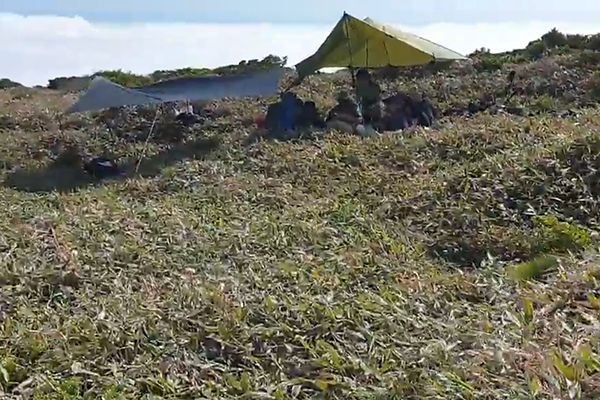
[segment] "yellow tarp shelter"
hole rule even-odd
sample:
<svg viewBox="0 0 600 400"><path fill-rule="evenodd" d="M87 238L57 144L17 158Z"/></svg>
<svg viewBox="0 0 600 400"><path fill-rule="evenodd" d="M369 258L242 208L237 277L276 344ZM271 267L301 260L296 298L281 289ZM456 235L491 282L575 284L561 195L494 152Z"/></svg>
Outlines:
<svg viewBox="0 0 600 400"><path fill-rule="evenodd" d="M328 37L315 54L296 65L297 71L301 79L323 68L379 68L391 66L400 67L423 65L435 61L447 61L465 59L461 54L422 38L376 22L369 18L362 20L345 13Z"/></svg>

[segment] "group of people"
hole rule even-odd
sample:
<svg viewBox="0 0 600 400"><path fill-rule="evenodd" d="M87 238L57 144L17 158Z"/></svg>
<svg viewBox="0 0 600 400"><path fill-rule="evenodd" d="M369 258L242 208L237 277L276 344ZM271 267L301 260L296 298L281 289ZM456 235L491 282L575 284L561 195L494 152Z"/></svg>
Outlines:
<svg viewBox="0 0 600 400"><path fill-rule="evenodd" d="M356 94L356 100L352 98L348 92L340 92L337 99L337 103L329 112L325 121L320 117L314 102L310 101L304 102L291 92L283 93L279 102L271 105L262 124L268 131L271 137L281 139L297 137L297 130L310 127L325 128L363 135L367 135L377 132L403 130L416 125L431 126L435 117L435 111L430 102L425 99L418 99L406 94L399 93L383 99L383 93L380 86L375 82L368 70L362 69L357 72L355 84Z"/></svg>
<svg viewBox="0 0 600 400"><path fill-rule="evenodd" d="M263 121L259 121L259 125L267 129L272 137L279 139L287 139L292 138L297 135L299 129L312 127L321 128L325 128L325 123L320 116L315 103L311 101L304 102L293 92L284 92L279 102L270 105Z"/></svg>

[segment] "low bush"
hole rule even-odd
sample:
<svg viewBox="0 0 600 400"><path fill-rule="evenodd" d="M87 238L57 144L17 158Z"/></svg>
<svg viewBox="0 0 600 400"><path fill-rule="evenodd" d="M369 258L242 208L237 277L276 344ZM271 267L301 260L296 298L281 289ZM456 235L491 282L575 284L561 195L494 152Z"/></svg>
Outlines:
<svg viewBox="0 0 600 400"><path fill-rule="evenodd" d="M589 247L592 243L591 236L587 230L575 224L566 222L562 222L553 216L541 216L533 219L536 230L539 236L539 240L537 244L537 250L541 253L549 253L551 252L564 253L575 251L582 251Z"/></svg>
<svg viewBox="0 0 600 400"><path fill-rule="evenodd" d="M525 50L528 55L533 59L537 59L541 57L544 53L546 51L546 47L545 43L541 40L537 40L530 43L528 45Z"/></svg>
<svg viewBox="0 0 600 400"><path fill-rule="evenodd" d="M542 36L541 40L545 45L549 49L553 48L566 46L568 43L567 37L563 33L559 32L555 27L552 30Z"/></svg>
<svg viewBox="0 0 600 400"><path fill-rule="evenodd" d="M19 83L13 81L9 79L3 78L5 79L0 79L0 90L4 89L8 89L12 88L24 86Z"/></svg>
<svg viewBox="0 0 600 400"><path fill-rule="evenodd" d="M150 84L155 81L149 76L138 75L130 72L124 72L120 70L115 71L102 71L95 74L95 76L101 76L113 82L123 86L130 87L138 87Z"/></svg>

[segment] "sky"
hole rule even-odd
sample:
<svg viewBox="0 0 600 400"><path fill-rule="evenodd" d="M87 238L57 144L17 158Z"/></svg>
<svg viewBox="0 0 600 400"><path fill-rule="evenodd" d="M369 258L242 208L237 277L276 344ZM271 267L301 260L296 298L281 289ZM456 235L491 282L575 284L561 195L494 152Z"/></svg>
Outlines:
<svg viewBox="0 0 600 400"><path fill-rule="evenodd" d="M278 0L217 0L110 0L96 1L74 0L0 0L0 36L7 39L0 46L0 78L6 77L28 85L43 84L52 77L87 74L106 69L121 69L139 73L147 73L159 69L186 67L213 67L272 54L289 57L291 65L312 54L345 11L361 18L368 16L420 35L465 54L483 46L498 52L521 47L554 27L569 33L600 33L600 1L596 0L406 0L302 0L293 2Z"/></svg>
<svg viewBox="0 0 600 400"><path fill-rule="evenodd" d="M295 1L273 0L210 0L105 0L101 1L79 0L0 0L0 11L22 14L38 14L71 16L78 15L93 21L132 22L164 21L175 22L231 22L235 23L260 22L289 23L331 23L338 19L344 11L361 16L369 16L375 19L390 19L397 23L412 24L425 24L437 22L454 22L458 23L545 20L596 21L600 7L597 0L385 0L299 0Z"/></svg>

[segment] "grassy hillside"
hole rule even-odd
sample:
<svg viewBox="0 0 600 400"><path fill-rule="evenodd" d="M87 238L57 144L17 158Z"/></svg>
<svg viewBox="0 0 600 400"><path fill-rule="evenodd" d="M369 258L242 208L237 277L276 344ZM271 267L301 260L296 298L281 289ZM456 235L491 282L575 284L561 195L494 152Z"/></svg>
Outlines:
<svg viewBox="0 0 600 400"><path fill-rule="evenodd" d="M598 254L600 203L600 72L593 50L552 50L538 61L477 54L474 65L457 65L442 71L396 73L382 84L390 94L397 89L426 94L438 106L443 117L435 128L363 139L329 132L313 132L312 137L288 142L252 141L252 116L265 110L270 100L217 102L203 110L204 124L183 132L162 117L142 163L135 171L155 111L137 110L57 118L75 97L50 90L13 89L0 91L0 210L0 391L11 397L43 399L199 398L296 399L511 399L598 398L600 394L600 258ZM70 164L68 148L95 155L109 154L129 168L125 180L93 182ZM300 97L314 99L322 111L333 105L337 90L350 87L346 74L312 76L298 91ZM517 94L505 103L506 75L515 69ZM483 59L502 58L499 67L482 67ZM468 113L485 104L485 112Z"/></svg>

